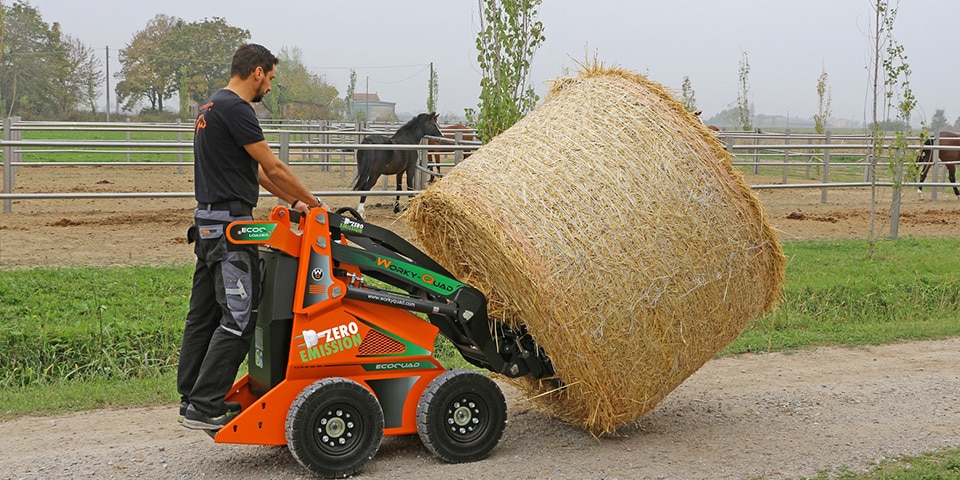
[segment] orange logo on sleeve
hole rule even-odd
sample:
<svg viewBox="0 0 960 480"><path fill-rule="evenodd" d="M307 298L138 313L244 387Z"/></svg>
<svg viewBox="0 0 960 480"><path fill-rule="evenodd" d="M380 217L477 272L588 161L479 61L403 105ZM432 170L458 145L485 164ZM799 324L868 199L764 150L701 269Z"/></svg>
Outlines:
<svg viewBox="0 0 960 480"><path fill-rule="evenodd" d="M204 104L199 107L200 113L195 123L195 134L206 127L205 114L214 104L214 102L209 102Z"/></svg>

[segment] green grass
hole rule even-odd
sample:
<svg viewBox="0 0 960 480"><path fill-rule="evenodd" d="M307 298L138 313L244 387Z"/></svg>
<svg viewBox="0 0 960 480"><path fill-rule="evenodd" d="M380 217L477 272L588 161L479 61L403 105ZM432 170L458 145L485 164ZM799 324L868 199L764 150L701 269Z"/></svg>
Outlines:
<svg viewBox="0 0 960 480"><path fill-rule="evenodd" d="M791 350L817 345L873 345L900 341L933 339L959 335L960 280L955 273L960 267L960 256L953 254L960 246L960 239L902 239L877 242L873 259L867 258L868 244L864 241L816 242L787 243L783 246L788 259L784 299L778 310L752 324L725 352L732 353Z"/></svg>
<svg viewBox="0 0 960 480"><path fill-rule="evenodd" d="M126 379L121 381L107 378L98 378L81 381L64 380L12 389L3 389L0 393L0 420L28 414L37 415L49 415L59 413L116 407L120 408L178 404L179 397L174 386L176 381L176 371L171 368L150 376Z"/></svg>
<svg viewBox="0 0 960 480"><path fill-rule="evenodd" d="M144 149L130 148L129 156L125 147L26 147L21 159L24 162L118 162L129 161L138 162L161 161L169 162L178 160L177 151L193 152L189 145L179 149L167 148L161 149L154 147ZM120 130L103 130L93 131L71 130L29 130L24 132L23 140L80 141L127 141L127 132ZM173 132L143 131L131 131L129 141L164 142L173 142L177 140L177 134ZM182 142L192 142L192 133L188 131L181 134ZM37 153L29 153L29 150L43 150ZM192 160L192 152L184 155ZM60 150L55 153L48 150Z"/></svg>
<svg viewBox="0 0 960 480"><path fill-rule="evenodd" d="M64 408L96 408L100 400L81 406L77 401L63 402L58 398L87 384L124 384L160 378L173 372L189 295L191 266L82 268L14 270L0 272L0 384L0 411L10 415L59 412ZM784 248L788 259L784 301L776 312L759 319L725 350L724 354L793 350L822 345L858 345L941 338L960 335L960 281L953 272L960 270L960 239L904 239L877 243L874 258L867 258L868 245L863 241L785 243ZM436 355L449 366L465 365L451 346L440 341ZM21 394L48 400L24 402L22 407L10 406L10 399ZM142 404L169 398L145 388L145 400L130 403Z"/></svg>
<svg viewBox="0 0 960 480"><path fill-rule="evenodd" d="M187 267L139 268L102 268L12 270L0 272L0 366L0 387L4 390L64 380L124 380L155 375L175 364L190 283L191 270Z"/></svg>
<svg viewBox="0 0 960 480"><path fill-rule="evenodd" d="M960 478L960 449L953 449L916 456L883 461L870 471L863 473L855 473L848 470L836 474L824 473L806 480L825 480L829 479L840 480L951 480Z"/></svg>
<svg viewBox="0 0 960 480"><path fill-rule="evenodd" d="M174 387L177 352L189 295L191 266L43 269L0 271L0 366L0 420L25 415L45 415L99 408L176 404L178 397ZM874 258L868 258L866 241L798 242L783 245L788 259L784 300L778 311L755 321L723 354L768 351L788 351L823 345L871 345L902 341L941 338L960 335L960 282L955 273L960 267L960 239L904 239L876 243ZM846 480L910 480L960 478L960 450L950 450L880 463L871 473L825 473L815 479L838 478ZM441 339L435 354L448 367L466 366L453 347Z"/></svg>

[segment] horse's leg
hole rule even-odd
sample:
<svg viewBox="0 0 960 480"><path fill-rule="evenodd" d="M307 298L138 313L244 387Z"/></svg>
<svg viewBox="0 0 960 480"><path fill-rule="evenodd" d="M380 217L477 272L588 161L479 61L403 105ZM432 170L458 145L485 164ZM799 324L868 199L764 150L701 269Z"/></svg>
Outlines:
<svg viewBox="0 0 960 480"><path fill-rule="evenodd" d="M948 172L948 176L951 183L956 183L956 164L948 164L947 166ZM960 199L960 190L957 186L953 186L953 190L957 198Z"/></svg>
<svg viewBox="0 0 960 480"><path fill-rule="evenodd" d="M374 161L374 165L371 166L370 172L366 179L366 182L362 184L362 188L357 188L360 190L368 191L376 184L383 171L383 167L382 162ZM365 195L361 195L359 204L357 210L361 217L364 216L365 210L365 203L366 197Z"/></svg>
<svg viewBox="0 0 960 480"><path fill-rule="evenodd" d="M405 170L406 178L407 191L414 191L414 176L418 174L417 168L418 156L414 153L408 160L407 165ZM399 213L400 209L400 198L398 195L394 208L394 213ZM397 176L397 190L400 191L401 177L405 171L402 170Z"/></svg>
<svg viewBox="0 0 960 480"><path fill-rule="evenodd" d="M402 182L405 170L400 170L396 175L396 191L401 193L402 189ZM395 202L393 210L395 214L400 212L400 196L398 192ZM408 185L410 182L410 176L408 171L407 173Z"/></svg>
<svg viewBox="0 0 960 480"><path fill-rule="evenodd" d="M916 162L921 164L921 170L917 192L918 196L921 201L925 198L923 198L922 184L925 180L929 172L933 166L932 159L932 149L928 148L935 142L931 139L929 139L924 142L924 148L921 152L920 156L917 158Z"/></svg>
<svg viewBox="0 0 960 480"><path fill-rule="evenodd" d="M433 164L438 164L440 160L440 154L429 153L428 156L428 170L432 172L436 171L438 175L440 172L439 166ZM435 183L437 176L431 174L428 183Z"/></svg>
<svg viewBox="0 0 960 480"><path fill-rule="evenodd" d="M917 189L917 193L920 200L924 200L923 193L923 186L922 184L925 180L927 176L930 169L931 165L923 165L921 169L919 180L919 184Z"/></svg>

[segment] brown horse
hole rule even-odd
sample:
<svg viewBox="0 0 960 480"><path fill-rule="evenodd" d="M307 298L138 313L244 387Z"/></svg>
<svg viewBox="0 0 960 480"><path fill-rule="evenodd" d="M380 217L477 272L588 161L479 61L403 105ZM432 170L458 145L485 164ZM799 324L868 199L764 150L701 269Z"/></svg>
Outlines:
<svg viewBox="0 0 960 480"><path fill-rule="evenodd" d="M449 139L449 141L441 141L428 139L428 145L442 145L457 144L456 137L457 133L461 133L461 142L475 142L478 140L474 130L467 126L462 124L452 125L441 127L443 137ZM439 166L437 164L441 161L442 157L453 153L453 151L447 150L433 150L428 152L428 159L429 169L436 172L437 176L441 176ZM471 155L472 150L465 150L462 157L464 160ZM431 175L430 182L435 181L435 176Z"/></svg>
<svg viewBox="0 0 960 480"><path fill-rule="evenodd" d="M921 155L917 158L917 163L921 165L919 183L923 183L934 163L932 161L932 151L936 140L932 138L925 141ZM948 149L950 150L938 150L939 154L939 161L944 163L944 165L947 169L950 183L956 183L956 174L957 162L960 161L960 150ZM960 134L945 131L941 131L939 135L939 145L948 146L960 146ZM954 185L953 190L958 199L960 199L960 189ZM919 198L923 199L922 185L919 185L917 191Z"/></svg>

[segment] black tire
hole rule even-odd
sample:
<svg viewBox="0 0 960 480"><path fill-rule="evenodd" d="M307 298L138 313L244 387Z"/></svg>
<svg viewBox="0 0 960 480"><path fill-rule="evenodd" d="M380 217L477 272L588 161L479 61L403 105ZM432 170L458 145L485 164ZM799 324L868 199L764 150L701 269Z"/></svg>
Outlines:
<svg viewBox="0 0 960 480"><path fill-rule="evenodd" d="M372 393L357 382L343 378L328 378L311 384L298 395L288 411L285 428L286 440L290 451L296 460L307 469L326 478L343 478L354 474L373 458L380 446L383 437L384 419L380 404Z"/></svg>
<svg viewBox="0 0 960 480"><path fill-rule="evenodd" d="M418 433L423 444L441 460L450 463L462 463L475 461L485 458L499 442L506 425L506 402L501 390L494 381L485 375L470 370L451 370L440 375L431 382L418 402L417 417Z"/></svg>

